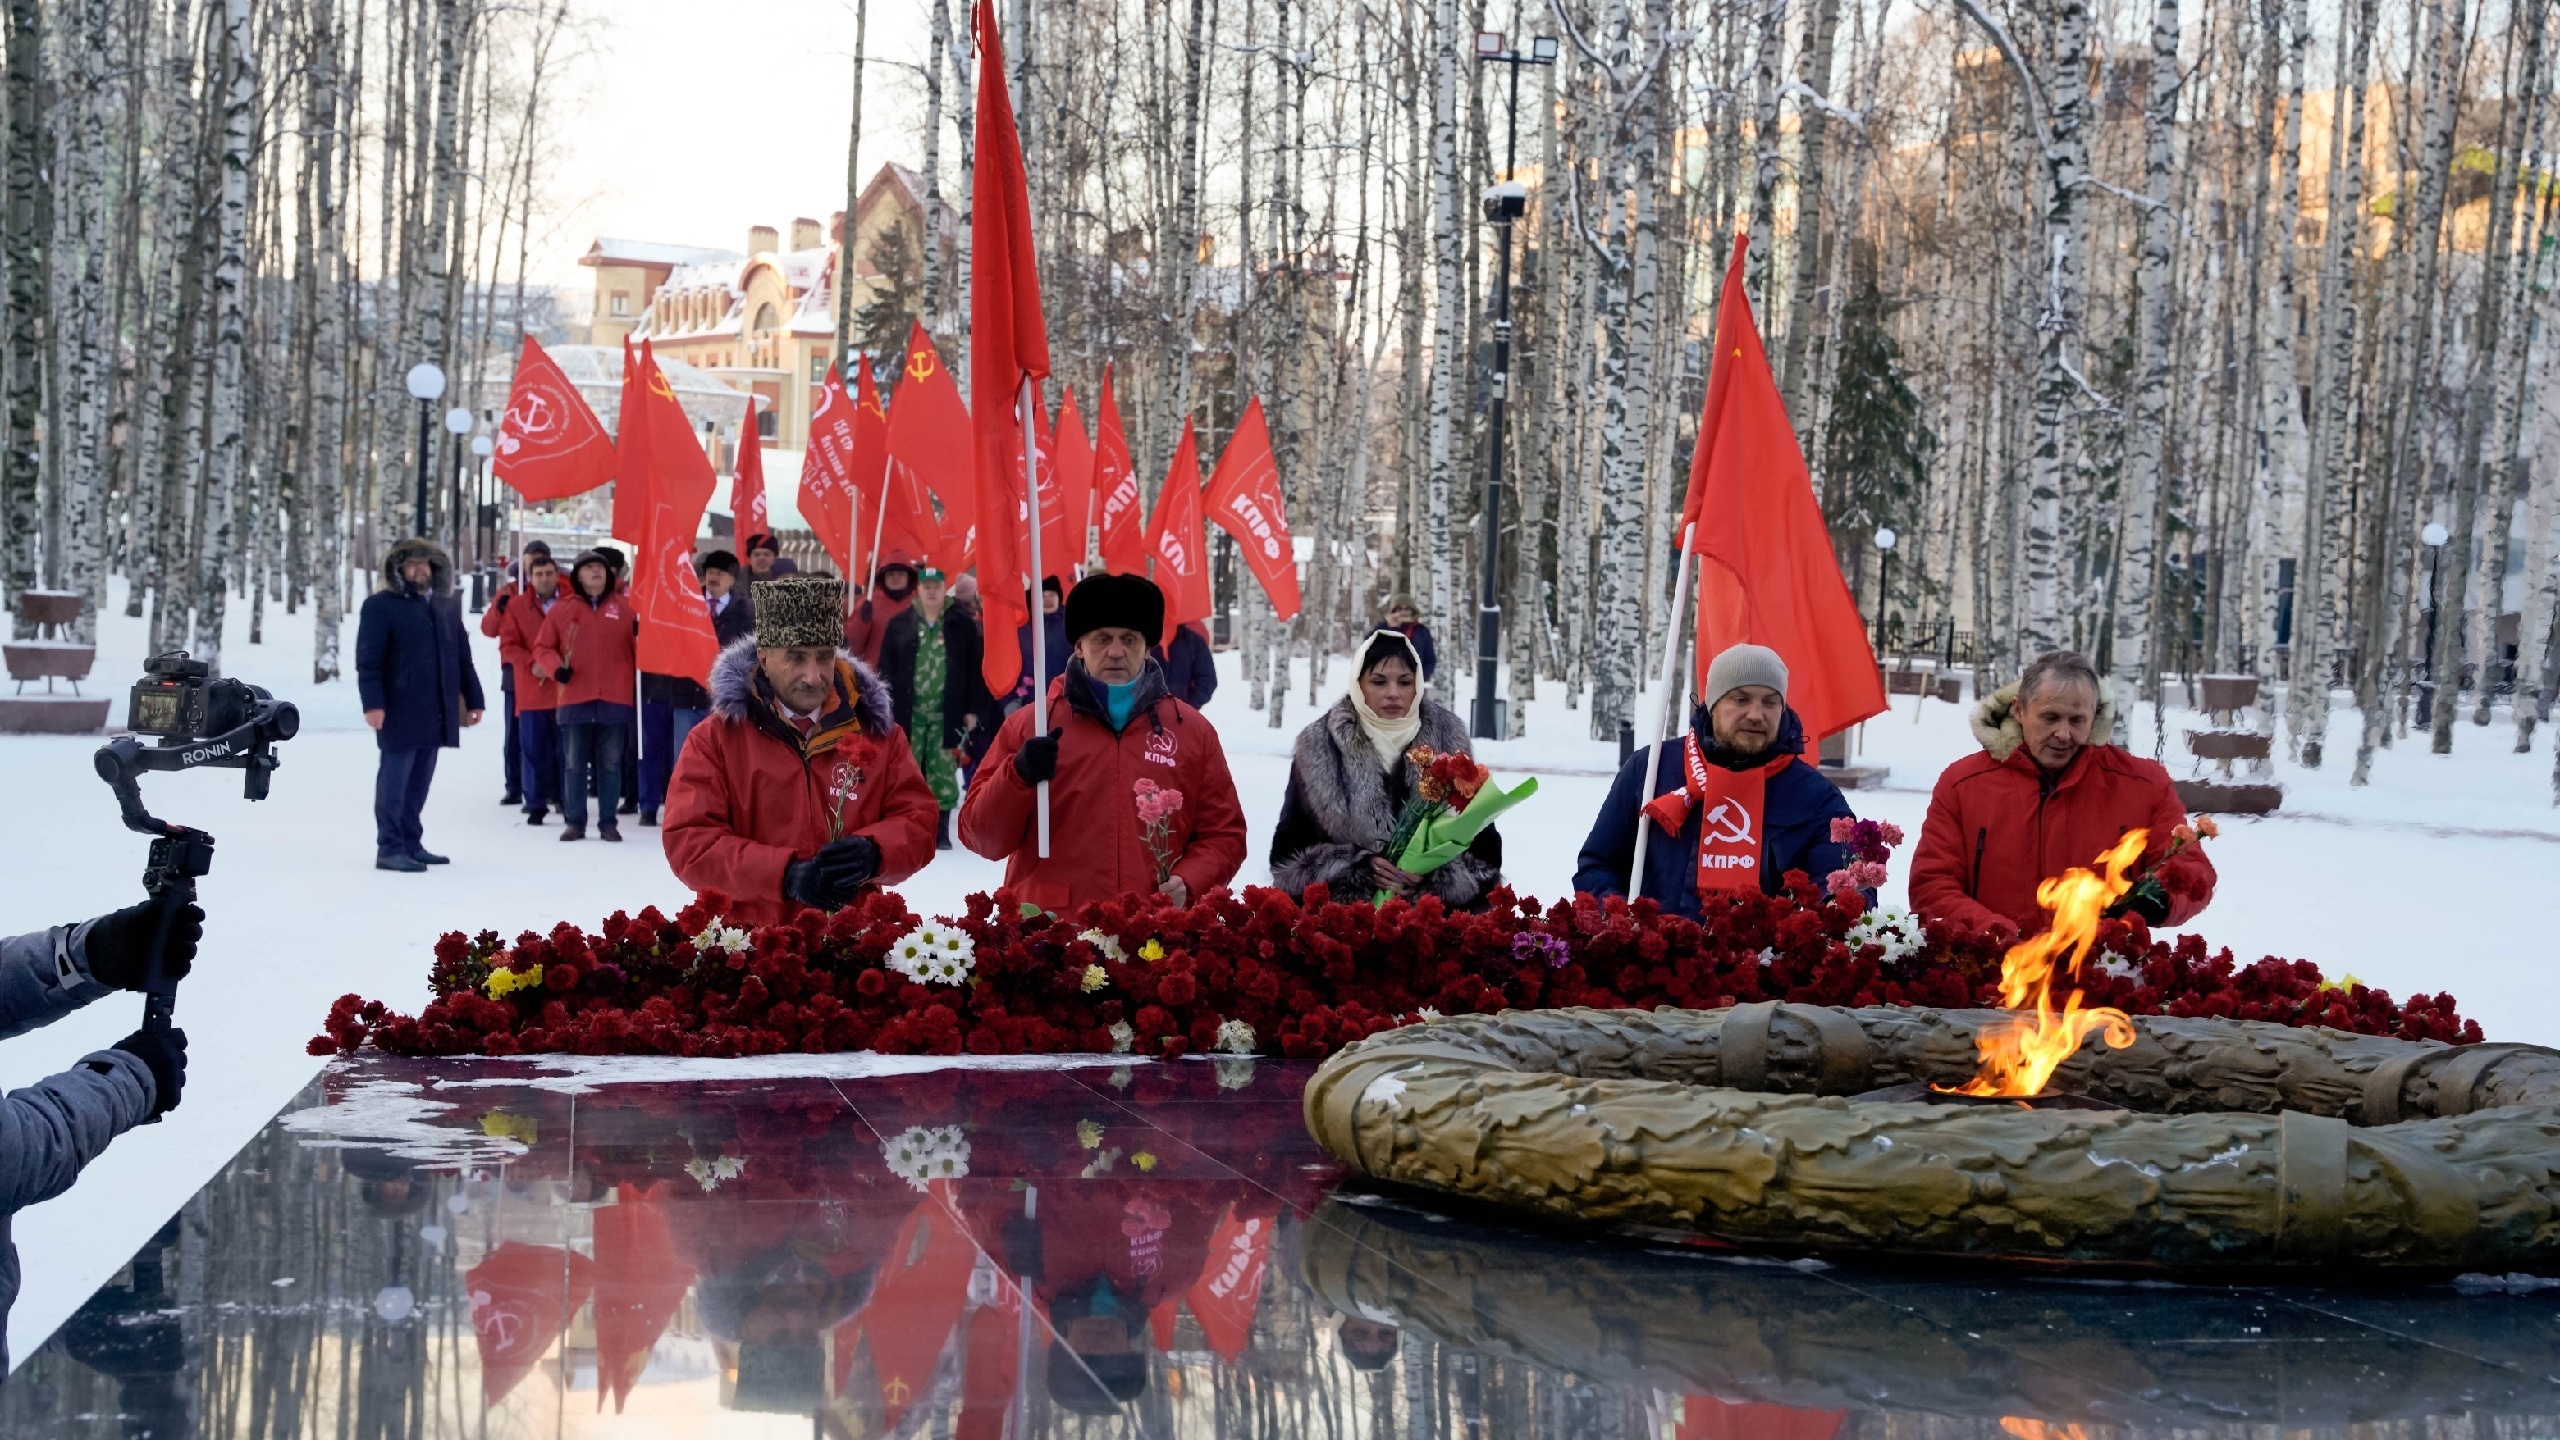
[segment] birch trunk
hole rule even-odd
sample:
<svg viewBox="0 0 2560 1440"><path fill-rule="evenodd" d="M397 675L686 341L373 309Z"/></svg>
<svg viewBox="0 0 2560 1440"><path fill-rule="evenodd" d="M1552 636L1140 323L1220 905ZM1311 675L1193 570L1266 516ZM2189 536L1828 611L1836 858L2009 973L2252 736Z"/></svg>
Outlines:
<svg viewBox="0 0 2560 1440"><path fill-rule="evenodd" d="M1457 465L1454 438L1459 381L1472 369L1464 340L1469 307L1462 269L1464 257L1461 235L1469 220L1459 197L1456 120L1458 47L1456 0L1435 0L1432 23L1433 107L1430 137L1431 228L1434 275L1434 332L1429 369L1427 408L1427 469L1422 538L1427 550L1429 584L1423 610L1438 634L1460 641L1454 627L1451 510Z"/></svg>
<svg viewBox="0 0 2560 1440"><path fill-rule="evenodd" d="M193 654L219 670L228 592L227 571L235 539L235 509L245 467L245 303L248 203L254 155L251 143L258 84L250 0L223 0L223 38L218 63L221 115L215 258L212 276L212 358L207 410L211 444L204 500L203 546L198 583L202 594L194 629Z"/></svg>
<svg viewBox="0 0 2560 1440"><path fill-rule="evenodd" d="M64 20L59 47L67 112L58 126L52 167L54 230L50 251L55 304L47 326L60 393L61 428L47 432L60 484L59 554L46 566L57 588L78 592L85 601L72 638L92 644L104 589L100 537L104 522L110 355L116 349L107 306L107 260L110 186L107 149L118 83L108 64L113 12L106 0L77 0L55 12Z"/></svg>
<svg viewBox="0 0 2560 1440"><path fill-rule="evenodd" d="M1825 257L1822 218L1827 197L1824 190L1835 43L1840 0L1811 0L1807 42L1798 78L1806 93L1799 101L1800 139L1795 187L1796 203L1792 287L1787 309L1780 388L1790 415L1795 417L1808 457L1820 455L1820 425L1807 425L1819 408L1805 392L1814 382L1808 367L1817 326L1824 315L1837 313L1838 303L1821 304L1819 286Z"/></svg>
<svg viewBox="0 0 2560 1440"><path fill-rule="evenodd" d="M2272 741L2277 729L2277 632L2282 554L2288 538L2299 533L2302 479L2306 466L2295 349L2297 232L2300 213L2301 121L2308 33L2307 0L2270 0L2266 23L2281 36L2283 82L2279 100L2281 114L2274 154L2276 201L2268 232L2273 249L2273 270L2262 328L2261 400L2263 435L2259 456L2263 505L2254 528L2253 671L2257 680L2256 721L2258 732ZM2252 761L2249 774L2260 779L2273 774L2271 742L2269 758ZM2272 66L2278 48L2272 35L2267 58ZM2300 610L2296 607L2293 634L2300 635Z"/></svg>
<svg viewBox="0 0 2560 1440"><path fill-rule="evenodd" d="M1754 162L1749 221L1749 249L1746 257L1745 286L1764 327L1777 323L1792 323L1792 317L1775 316L1769 284L1775 241L1774 223L1780 166L1780 120L1787 0L1760 0L1759 28L1753 66L1754 94L1753 128Z"/></svg>
<svg viewBox="0 0 2560 1440"><path fill-rule="evenodd" d="M36 583L41 506L37 427L42 398L42 328L38 322L45 309L46 250L42 133L47 122L41 66L45 9L39 0L7 0L5 83L8 127L5 222L0 222L0 262L7 270L6 448L0 448L0 603L8 607L15 635L23 637L32 631L15 621L19 593Z"/></svg>
<svg viewBox="0 0 2560 1440"><path fill-rule="evenodd" d="M2171 202L2181 72L2179 68L2180 0L2156 0L2152 18L2152 59L2144 125L2145 179L2136 276L2138 356L2118 515L2118 559L2115 569L2112 669L2120 701L2115 713L2115 744L2129 743L2131 698L2144 690L2150 654L2154 528L2170 382L2170 346L2173 306L2171 249L2176 218Z"/></svg>
<svg viewBox="0 0 2560 1440"><path fill-rule="evenodd" d="M344 219L337 181L338 157L350 140L341 126L350 109L340 87L340 49L334 0L317 0L314 43L319 63L308 81L314 97L308 111L315 156L310 179L317 236L313 262L312 365L314 392L306 444L314 496L312 566L315 579L313 682L326 683L339 678L343 597L337 578L345 567L343 438L347 430L347 358L345 346ZM523 140L531 146L530 122Z"/></svg>

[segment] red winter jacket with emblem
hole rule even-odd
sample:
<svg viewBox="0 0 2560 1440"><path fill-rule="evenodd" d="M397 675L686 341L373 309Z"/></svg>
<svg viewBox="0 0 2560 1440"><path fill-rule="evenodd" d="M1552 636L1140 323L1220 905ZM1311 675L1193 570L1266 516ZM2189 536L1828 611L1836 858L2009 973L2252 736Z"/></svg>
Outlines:
<svg viewBox="0 0 2560 1440"><path fill-rule="evenodd" d="M2019 724L2010 714L2011 692L2005 689L1984 702L1973 722L1986 750L1955 762L1938 778L1912 864L1909 887L1912 908L1923 920L1944 920L1975 929L2003 921L2023 935L2042 932L2049 918L2035 896L2040 882L2073 867L2090 867L2129 830L2146 827L2150 835L2137 876L2157 864L2170 905L2166 924L2182 925L2207 906L2216 881L2215 869L2199 847L2190 845L2164 864L2159 862L2186 813L2165 767L2109 744L2087 744L2060 775L2048 777L2025 750ZM2092 733L2107 733L2113 719L2102 705Z"/></svg>
<svg viewBox="0 0 2560 1440"><path fill-rule="evenodd" d="M965 798L957 822L957 838L975 854L1008 862L1002 893L1009 900L1061 912L1075 905L1157 890L1157 870L1137 817L1137 781L1148 780L1182 795L1164 840L1177 874L1195 899L1231 881L1246 857L1246 821L1215 729L1197 710L1167 695L1161 669L1148 662L1126 728L1115 734L1078 662L1049 687L1049 726L1061 738L1057 770L1051 785L1051 857L1037 856L1035 789L1014 771L1013 757L1032 732L1034 712L1026 705L1002 725Z"/></svg>
<svg viewBox="0 0 2560 1440"><path fill-rule="evenodd" d="M559 686L558 706L570 706L593 702L636 706L636 613L627 594L617 591L598 601L571 592L551 607L534 641L534 659L546 675L554 673L565 663L570 667L570 678Z"/></svg>
<svg viewBox="0 0 2560 1440"><path fill-rule="evenodd" d="M696 890L729 895L731 924L777 924L798 908L782 897L785 868L794 859L808 859L832 839L859 833L881 850L874 886L895 885L923 868L935 855L938 812L931 789L917 767L905 736L892 721L888 689L869 669L839 653L835 701L805 739L784 719L760 678L752 636L724 648L711 670L710 713L689 735L668 785L663 844L676 877Z"/></svg>
<svg viewBox="0 0 2560 1440"><path fill-rule="evenodd" d="M552 599L546 604L526 585L509 586L483 613L482 631L498 640L502 659L512 672L517 712L548 711L559 706L560 685L533 674L533 663L543 627L550 611L558 608L567 590L555 584Z"/></svg>

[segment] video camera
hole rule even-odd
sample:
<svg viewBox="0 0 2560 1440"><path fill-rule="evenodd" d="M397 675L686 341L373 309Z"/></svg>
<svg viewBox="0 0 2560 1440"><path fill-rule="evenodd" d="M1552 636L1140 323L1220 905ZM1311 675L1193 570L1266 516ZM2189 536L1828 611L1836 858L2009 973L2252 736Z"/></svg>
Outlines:
<svg viewBox="0 0 2560 1440"><path fill-rule="evenodd" d="M168 1026L174 1007L175 981L167 977L164 959L168 915L195 898L195 880L210 872L215 837L153 817L142 802L138 782L144 772L181 772L202 767L243 769L245 797L252 801L267 799L271 774L279 765L275 745L299 733L298 708L274 698L267 690L235 679L211 677L210 665L174 651L145 661L145 676L132 687L127 724L132 733L116 736L96 752L95 768L116 794L125 826L154 837L144 873L145 891L166 903L145 973L145 1029ZM140 736L154 736L160 743L145 747Z"/></svg>

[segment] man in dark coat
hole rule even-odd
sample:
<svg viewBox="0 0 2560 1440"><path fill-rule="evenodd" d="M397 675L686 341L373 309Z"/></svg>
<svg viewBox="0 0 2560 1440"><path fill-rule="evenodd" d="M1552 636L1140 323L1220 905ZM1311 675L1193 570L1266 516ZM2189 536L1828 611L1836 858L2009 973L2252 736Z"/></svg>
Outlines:
<svg viewBox="0 0 2560 1440"><path fill-rule="evenodd" d="M1650 798L1641 799L1648 751L1640 750L1622 768L1581 850L1575 889L1598 896L1652 897L1665 912L1695 919L1701 912L1701 890L1752 887L1777 895L1790 871L1802 871L1817 885L1855 858L1847 848L1830 840L1830 823L1854 815L1835 784L1802 758L1803 738L1800 720L1784 705L1787 669L1774 650L1738 644L1715 657L1690 736L1666 744ZM1653 825L1640 891L1630 884L1638 825Z"/></svg>
<svg viewBox="0 0 2560 1440"><path fill-rule="evenodd" d="M480 723L486 700L466 639L447 554L431 541L414 537L392 547L383 564L386 587L367 598L360 610L355 663L360 700L367 724L376 731L380 753L375 796L378 869L415 873L447 860L423 849L421 816L441 748L459 748L459 729Z"/></svg>
<svg viewBox="0 0 2560 1440"><path fill-rule="evenodd" d="M1175 627L1153 654L1164 671L1168 693L1174 698L1197 709L1205 709L1217 689L1218 677L1206 633L1198 622L1186 622Z"/></svg>

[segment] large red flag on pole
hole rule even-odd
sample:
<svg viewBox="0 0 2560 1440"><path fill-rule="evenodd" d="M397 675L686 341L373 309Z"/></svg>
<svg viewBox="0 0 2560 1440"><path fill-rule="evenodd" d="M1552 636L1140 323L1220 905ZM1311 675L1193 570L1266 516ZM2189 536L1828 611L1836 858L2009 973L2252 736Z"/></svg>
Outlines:
<svg viewBox="0 0 2560 1440"><path fill-rule="evenodd" d="M747 537L770 533L769 511L762 460L761 433L758 426L756 400L750 395L740 437L740 448L732 483L731 499L733 530L742 546Z"/></svg>
<svg viewBox="0 0 2560 1440"><path fill-rule="evenodd" d="M614 478L614 441L574 385L530 334L523 340L493 455L492 474L528 501L550 500L585 492Z"/></svg>
<svg viewBox="0 0 2560 1440"><path fill-rule="evenodd" d="M1292 539L1285 514L1282 490L1259 398L1252 399L1221 454L1204 496L1208 516L1235 538L1239 553L1265 590L1281 623L1293 619L1302 607Z"/></svg>
<svg viewBox="0 0 2560 1440"><path fill-rule="evenodd" d="M1148 553L1141 491L1113 396L1111 367L1106 366L1101 384L1095 445L1093 486L1098 508L1099 551L1107 571L1117 574L1142 574L1146 572Z"/></svg>
<svg viewBox="0 0 2560 1440"><path fill-rule="evenodd" d="M858 476L860 462L857 438L860 422L854 399L847 394L840 371L831 365L822 381L797 484L797 507L842 574L859 578L855 565L854 533L860 506Z"/></svg>
<svg viewBox="0 0 2560 1440"><path fill-rule="evenodd" d="M886 445L892 471L904 470L906 484L921 483L943 507L929 552L943 570L954 575L970 566L975 554L977 517L974 440L970 410L922 326L914 323L894 398L897 409L887 414ZM928 552L920 551L913 558L922 561Z"/></svg>
<svg viewBox="0 0 2560 1440"><path fill-rule="evenodd" d="M642 413L645 384L630 341L626 336L623 342L623 373L616 422L616 467L608 530L613 537L635 545L645 538L650 485L653 481L645 464L636 465L633 435L637 416Z"/></svg>
<svg viewBox="0 0 2560 1440"><path fill-rule="evenodd" d="M706 685L719 645L693 562L694 544L705 508L716 488L716 475L685 414L645 343L640 364L643 381L640 413L622 416L622 436L639 441L638 464L625 464L624 475L647 473L648 508L634 566L632 600L638 618L637 665L642 672L690 678Z"/></svg>
<svg viewBox="0 0 2560 1440"><path fill-rule="evenodd" d="M1187 418L1149 525L1145 542L1155 564L1154 581L1166 596L1168 626L1206 620L1213 611L1195 437L1191 421Z"/></svg>
<svg viewBox="0 0 2560 1440"><path fill-rule="evenodd" d="M1043 573L1039 486L1034 469L1039 450L1037 385L1050 371L1024 165L1008 90L1002 38L992 0L977 0L975 30L982 58L974 130L970 360L976 414L979 580L986 613L983 673L992 689L1008 689L1021 667L1014 631L1031 619L1028 597L1016 589L1019 578ZM1030 627L1034 734L1047 735L1047 678L1053 659L1045 654L1044 626ZM1049 856L1049 785L1043 781L1037 792L1037 854ZM1014 528L1017 494L1027 506L1028 565L1019 558L1025 536ZM1009 474L1008 460L1017 458L1023 470Z"/></svg>
<svg viewBox="0 0 2560 1440"><path fill-rule="evenodd" d="M1093 455L1071 387L1063 388L1053 435L1059 505L1051 528L1056 540L1043 538L1047 573L1069 583L1087 555L1092 523ZM1044 522L1051 518L1045 510Z"/></svg>
<svg viewBox="0 0 2560 1440"><path fill-rule="evenodd" d="M1776 650L1788 667L1788 705L1798 714L1808 746L1886 709L1887 697L1863 619L1840 571L1806 465L1767 359L1743 283L1749 238L1738 234L1718 305L1716 347L1685 495L1674 616L1685 608L1694 555L1698 610L1694 662L1699 687L1714 655L1737 643L1756 643ZM1657 768L1677 687L1677 624L1666 638L1649 773ZM1641 879L1650 826L1640 826L1633 873Z"/></svg>
<svg viewBox="0 0 2560 1440"><path fill-rule="evenodd" d="M894 456L890 441L891 425L866 356L859 362L855 398L855 472L864 525L860 577L866 586L877 573L885 550L896 549L919 565L942 550L944 540L927 491L915 468ZM930 398L921 389L903 397L927 404ZM945 375L942 389L955 406L958 402Z"/></svg>

